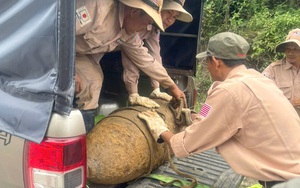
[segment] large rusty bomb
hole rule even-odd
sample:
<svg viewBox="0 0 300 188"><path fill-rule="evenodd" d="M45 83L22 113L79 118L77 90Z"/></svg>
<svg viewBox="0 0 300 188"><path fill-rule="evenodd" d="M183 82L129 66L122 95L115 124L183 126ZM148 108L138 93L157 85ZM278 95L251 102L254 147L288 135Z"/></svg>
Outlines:
<svg viewBox="0 0 300 188"><path fill-rule="evenodd" d="M167 153L165 144L159 144L155 142L145 122L138 118L137 114L143 111L149 110L149 108L138 106L133 107L123 108L115 111L100 121L87 136L87 156L88 178L90 182L101 184L118 184L134 180L150 172L165 162L167 158L166 153ZM173 114L169 107L169 103L162 100L154 100L161 105L156 111L161 115L168 127L173 132L178 132L179 130L175 123Z"/></svg>

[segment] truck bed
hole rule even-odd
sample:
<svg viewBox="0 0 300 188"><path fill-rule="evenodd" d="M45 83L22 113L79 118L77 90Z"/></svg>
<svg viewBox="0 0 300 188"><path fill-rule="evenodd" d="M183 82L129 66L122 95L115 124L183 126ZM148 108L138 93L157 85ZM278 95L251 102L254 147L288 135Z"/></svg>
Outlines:
<svg viewBox="0 0 300 188"><path fill-rule="evenodd" d="M238 188L243 180L243 176L236 174L228 165L220 155L215 152L215 150L209 150L199 154L187 157L188 158L173 158L173 162L177 169L183 172L191 175L197 178L199 184L204 185L203 187L224 188ZM159 180L147 178L143 178L127 186L126 188L153 188L151 187L160 188L173 188L177 186L161 186ZM171 169L170 164L167 162L161 166L157 169L152 172L152 174L156 174L165 175L168 177L173 177L179 179L185 179L179 175Z"/></svg>

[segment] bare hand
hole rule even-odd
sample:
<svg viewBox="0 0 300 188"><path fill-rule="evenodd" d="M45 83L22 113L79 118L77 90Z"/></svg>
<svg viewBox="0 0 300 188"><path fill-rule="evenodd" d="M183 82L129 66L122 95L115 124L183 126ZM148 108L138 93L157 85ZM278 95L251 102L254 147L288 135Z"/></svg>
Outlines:
<svg viewBox="0 0 300 188"><path fill-rule="evenodd" d="M172 96L178 101L182 100L180 99L183 98L184 103L184 107L187 108L186 97L184 93L180 90L176 84L172 85L169 89Z"/></svg>

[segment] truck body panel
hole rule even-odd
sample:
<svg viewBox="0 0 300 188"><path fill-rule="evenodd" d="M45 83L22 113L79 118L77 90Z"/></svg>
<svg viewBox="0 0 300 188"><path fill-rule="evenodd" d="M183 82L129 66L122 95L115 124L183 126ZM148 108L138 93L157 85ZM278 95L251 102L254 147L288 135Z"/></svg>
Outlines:
<svg viewBox="0 0 300 188"><path fill-rule="evenodd" d="M11 188L9 187L18 188L23 188L24 186L23 169L23 155L24 143L24 139L18 138L20 137L13 136L10 134L2 131L0 134L1 139L0 140L0 149L1 153L0 158L0 168L2 173L0 173L0 185L4 187Z"/></svg>

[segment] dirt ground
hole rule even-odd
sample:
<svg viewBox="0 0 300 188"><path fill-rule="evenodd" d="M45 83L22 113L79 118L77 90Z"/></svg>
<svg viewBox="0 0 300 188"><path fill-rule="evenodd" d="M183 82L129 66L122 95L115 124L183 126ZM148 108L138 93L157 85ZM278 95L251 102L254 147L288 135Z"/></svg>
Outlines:
<svg viewBox="0 0 300 188"><path fill-rule="evenodd" d="M239 188L247 188L252 186L256 184L259 184L257 180L252 179L245 177L242 182Z"/></svg>

